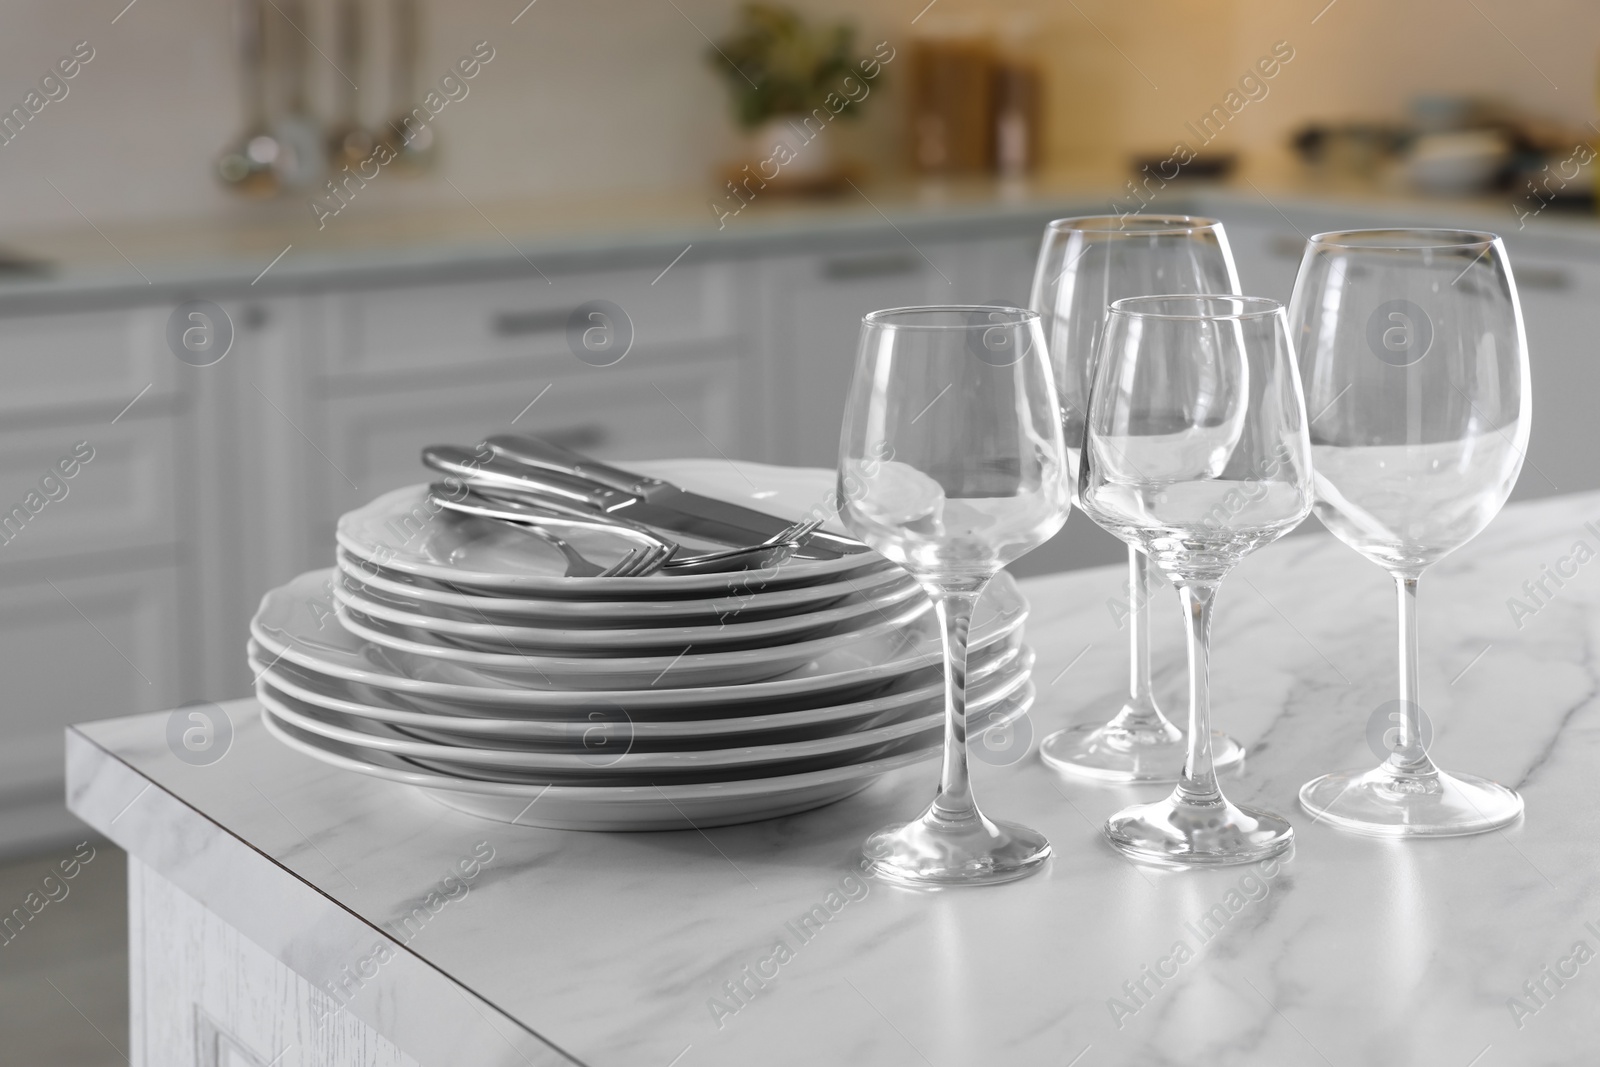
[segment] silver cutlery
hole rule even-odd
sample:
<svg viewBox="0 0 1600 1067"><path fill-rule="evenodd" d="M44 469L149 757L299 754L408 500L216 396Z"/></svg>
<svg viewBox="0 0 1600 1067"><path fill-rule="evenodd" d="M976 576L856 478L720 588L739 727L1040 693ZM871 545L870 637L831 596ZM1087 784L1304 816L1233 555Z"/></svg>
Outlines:
<svg viewBox="0 0 1600 1067"><path fill-rule="evenodd" d="M601 568L585 557L569 543L548 530L538 526L522 525L523 530L548 542L562 554L567 564L566 576L582 578L595 577L636 577L651 573L660 566L661 549L642 546L629 552L615 564L606 568Z"/></svg>
<svg viewBox="0 0 1600 1067"><path fill-rule="evenodd" d="M238 54L241 70L246 119L243 131L219 158L216 165L219 178L232 189L248 195L268 197L280 191L280 179L273 165L281 149L267 121L264 44L264 10L260 0L237 0L235 15Z"/></svg>
<svg viewBox="0 0 1600 1067"><path fill-rule="evenodd" d="M431 489L430 500L435 506L451 511L511 523L549 535L551 527L600 529L624 536L643 538L651 553L649 570L634 570L623 576L638 577L661 569L670 574L703 574L767 568L781 564L795 554L801 540L815 527L815 521L799 521L760 544L691 556L678 556L678 544L636 524L621 524L600 516L576 516L567 511L554 510L528 500L495 495L495 487L484 486L464 491L437 482ZM555 545L566 555L571 546ZM568 576L597 576L577 574L569 569Z"/></svg>
<svg viewBox="0 0 1600 1067"><path fill-rule="evenodd" d="M673 533L739 546L765 541L792 529L793 523L760 511L690 492L662 480L637 475L529 437L502 434L485 441L493 456L438 445L423 451L424 462L435 467L435 459L449 459L472 468L470 476L514 487L519 481L540 495L549 495L569 505L605 513L608 517L631 520ZM820 531L818 522L808 535L800 554L811 559L833 559L869 551L859 541Z"/></svg>

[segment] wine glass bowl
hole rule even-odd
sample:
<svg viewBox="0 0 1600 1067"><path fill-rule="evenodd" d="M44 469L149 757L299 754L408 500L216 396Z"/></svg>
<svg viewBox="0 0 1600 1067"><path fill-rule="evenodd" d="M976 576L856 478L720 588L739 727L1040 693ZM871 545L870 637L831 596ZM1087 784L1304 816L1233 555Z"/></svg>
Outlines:
<svg viewBox="0 0 1600 1067"><path fill-rule="evenodd" d="M1222 224L1213 219L1169 213L1062 218L1047 225L1036 267L1030 305L1042 315L1061 401L1061 414L1076 491L1091 380L1109 303L1121 298L1162 293L1239 293L1237 274ZM1110 721L1087 721L1050 734L1040 744L1041 757L1051 767L1074 776L1107 782L1173 782L1179 775L1186 749L1183 732L1163 714L1155 698L1151 676L1147 603L1150 592L1148 561L1137 548L1129 547L1128 608L1124 619L1129 635L1129 695ZM1218 768L1239 765L1245 750L1217 731L1211 741Z"/></svg>
<svg viewBox="0 0 1600 1067"><path fill-rule="evenodd" d="M1036 313L1016 308L969 306L890 309L864 317L856 371L841 437L838 489L843 522L856 536L911 573L934 602L941 623L946 665L946 736L939 790L920 819L888 827L867 838L868 872L889 881L914 886L981 884L1011 880L1040 870L1050 856L1049 842L1034 830L986 818L973 799L967 764L966 652L972 610L986 583L1005 564L1046 541L1063 525L1070 505L1070 481L1054 383Z"/></svg>
<svg viewBox="0 0 1600 1067"><path fill-rule="evenodd" d="M1424 569L1475 537L1500 510L1520 473L1530 428L1529 367L1521 310L1503 242L1488 232L1437 229L1392 229L1321 233L1308 242L1291 306L1311 420L1317 515L1335 536L1392 574L1399 604L1400 723L1389 758L1376 770L1325 775L1303 786L1300 801L1313 815L1349 830L1380 836L1453 835L1493 829L1519 817L1523 801L1510 789L1485 779L1444 773L1433 764L1422 738L1415 599Z"/></svg>
<svg viewBox="0 0 1600 1067"><path fill-rule="evenodd" d="M1282 305L1268 299L1227 295L1176 295L1129 298L1111 304L1090 394L1079 504L1096 523L1142 551L1178 588L1188 627L1190 710L1184 762L1173 794L1161 802L1134 805L1111 817L1104 832L1115 848L1140 861L1177 866L1251 863L1291 848L1294 831L1283 817L1233 804L1219 790L1211 741L1209 698L1209 643L1212 605L1219 583L1243 557L1285 534L1305 518L1311 509L1312 479L1305 409Z"/></svg>

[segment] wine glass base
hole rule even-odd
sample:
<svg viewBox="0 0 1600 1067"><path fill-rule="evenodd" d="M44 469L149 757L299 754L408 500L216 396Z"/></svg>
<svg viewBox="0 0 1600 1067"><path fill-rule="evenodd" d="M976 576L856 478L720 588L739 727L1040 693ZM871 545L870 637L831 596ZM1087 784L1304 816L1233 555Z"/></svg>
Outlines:
<svg viewBox="0 0 1600 1067"><path fill-rule="evenodd" d="M1224 798L1209 804L1197 804L1182 800L1175 795L1162 801L1129 806L1111 817L1102 830L1112 846L1136 861L1172 867L1217 866L1257 862L1286 852L1293 844L1293 829L1285 819L1270 812L1235 805Z"/></svg>
<svg viewBox="0 0 1600 1067"><path fill-rule="evenodd" d="M1468 835L1495 829L1515 821L1523 812L1523 799L1512 789L1481 777L1441 772L1420 778L1404 778L1395 775L1386 765L1364 772L1351 771L1325 775L1306 783L1299 791L1300 804L1314 817L1351 832L1384 837Z"/></svg>
<svg viewBox="0 0 1600 1067"><path fill-rule="evenodd" d="M1186 738L1180 732L1175 739L1159 731L1133 731L1108 724L1084 723L1049 734L1040 744L1040 757L1047 765L1062 773L1106 783L1174 783L1179 778L1187 753ZM1220 772L1241 766L1245 755L1245 749L1220 731L1212 731L1213 768Z"/></svg>
<svg viewBox="0 0 1600 1067"><path fill-rule="evenodd" d="M865 873L896 884L917 887L997 884L1018 879L1040 871L1051 856L1051 845L1041 833L1016 824L990 820L980 814L971 821L953 822L940 817L932 810L914 822L886 827L867 838L863 851L867 861Z"/></svg>

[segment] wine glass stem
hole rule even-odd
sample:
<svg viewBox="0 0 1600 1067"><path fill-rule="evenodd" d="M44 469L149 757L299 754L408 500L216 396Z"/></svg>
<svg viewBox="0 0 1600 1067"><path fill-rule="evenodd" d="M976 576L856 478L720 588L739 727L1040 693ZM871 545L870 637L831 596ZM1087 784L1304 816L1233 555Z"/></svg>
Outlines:
<svg viewBox="0 0 1600 1067"><path fill-rule="evenodd" d="M954 822L965 822L978 818L978 810L973 799L968 767L966 701L968 639L973 612L982 590L981 585L974 589L940 589L934 595L935 608L940 622L945 665L946 730L940 785L931 809L942 818Z"/></svg>
<svg viewBox="0 0 1600 1067"><path fill-rule="evenodd" d="M1187 622L1187 641L1190 681L1190 704L1186 760L1175 792L1185 802L1203 804L1221 802L1213 761L1209 700L1209 648L1212 606L1217 587L1216 582L1179 582L1179 591Z"/></svg>
<svg viewBox="0 0 1600 1067"><path fill-rule="evenodd" d="M1121 724L1130 728L1152 727L1161 722L1161 716L1156 710L1152 694L1148 603L1150 579L1148 558L1139 550L1129 546L1129 563L1130 607L1128 617L1130 632L1129 713Z"/></svg>
<svg viewBox="0 0 1600 1067"><path fill-rule="evenodd" d="M1390 754L1387 765L1393 772L1412 777L1437 774L1437 770L1426 753L1422 740L1419 665L1420 653L1417 616L1417 593L1419 578L1414 575L1395 575L1398 615L1398 646L1400 719L1397 743Z"/></svg>

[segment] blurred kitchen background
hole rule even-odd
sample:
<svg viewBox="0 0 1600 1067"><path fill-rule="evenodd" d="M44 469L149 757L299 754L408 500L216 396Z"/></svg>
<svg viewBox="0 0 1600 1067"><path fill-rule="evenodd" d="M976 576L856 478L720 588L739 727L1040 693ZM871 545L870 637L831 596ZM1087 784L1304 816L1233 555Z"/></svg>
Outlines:
<svg viewBox="0 0 1600 1067"><path fill-rule="evenodd" d="M0 752L0 850L15 853L74 832L59 798L60 729L71 721L245 695L244 626L262 591L328 559L337 515L387 489L423 478L417 448L514 427L610 458L700 455L831 466L859 316L872 308L930 302L1025 302L1041 225L1062 214L1189 211L1225 219L1248 291L1287 299L1304 237L1323 229L1395 221L1476 226L1508 234L1532 340L1537 416L1521 497L1600 486L1590 455L1600 268L1593 174L1600 7L1575 0L1000 2L902 0L747 7L729 0L144 0L62 4L16 0L0 35L0 479L0 669L7 684L7 743ZM1121 544L1076 521L1025 570L1116 561Z"/></svg>

